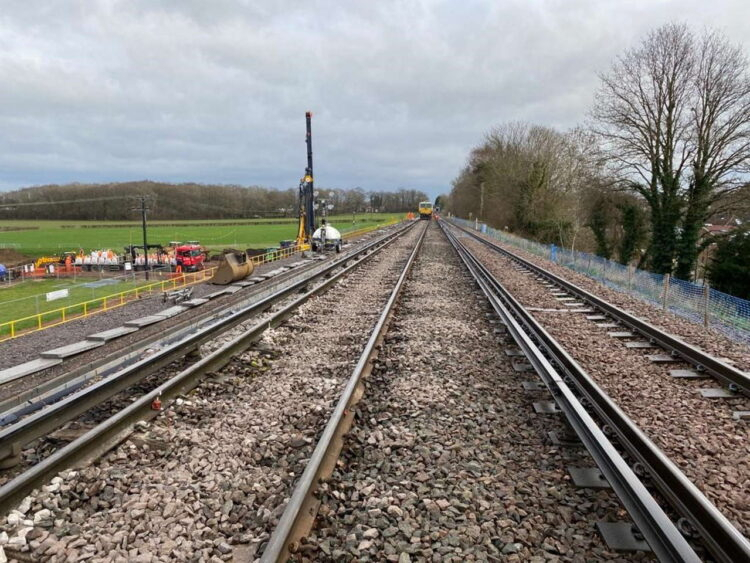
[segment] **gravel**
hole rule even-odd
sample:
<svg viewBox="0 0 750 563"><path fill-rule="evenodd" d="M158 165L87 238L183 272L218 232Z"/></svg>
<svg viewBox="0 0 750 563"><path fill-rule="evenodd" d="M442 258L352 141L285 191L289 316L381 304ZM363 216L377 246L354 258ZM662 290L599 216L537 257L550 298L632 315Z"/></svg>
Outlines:
<svg viewBox="0 0 750 563"><path fill-rule="evenodd" d="M612 331L586 319L585 315L563 311L566 307L554 299L541 283L511 267L511 260L488 249L480 243L463 239L473 252L523 305L543 309L557 309L562 311L532 311L533 315L643 431L662 449L743 534L750 535L750 495L747 488L747 477L750 473L750 426L744 421L733 419L733 411L750 410L750 400L744 397L714 400L704 399L697 389L718 386L714 380L689 380L672 378L669 370L689 367L682 363L656 364L645 358L647 354L658 353L658 349L641 350L626 348L623 340L610 337L607 333Z"/></svg>
<svg viewBox="0 0 750 563"><path fill-rule="evenodd" d="M641 553L623 557L606 548L594 528L594 519L622 520L623 512L611 491L575 489L571 484L565 468L568 464L585 466L593 464L583 449L563 450L551 445L545 432L564 429L559 417L533 415L532 402L541 398L538 392L525 392L503 349L507 346L486 317L486 306L442 233L433 225L409 280L361 402L356 405L356 419L332 478L319 489L321 504L316 527L294 556L303 561L460 561L637 560L649 557Z"/></svg>
<svg viewBox="0 0 750 563"><path fill-rule="evenodd" d="M33 560L148 561L222 561L241 556L252 557L275 524L284 507L296 476L300 474L343 384L347 378L418 234L415 230L383 250L328 291L304 304L285 325L268 331L256 347L234 359L224 370L170 407L150 424L140 422L131 438L90 466L64 473L25 500L0 527L9 537L4 549L9 557L17 552Z"/></svg>
<svg viewBox="0 0 750 563"><path fill-rule="evenodd" d="M729 359L737 367L750 373L750 346L736 342L716 331L709 331L704 327L625 293L612 289L591 278L520 249L503 244L496 240L486 236L484 237L509 251L565 279L623 309L717 357Z"/></svg>

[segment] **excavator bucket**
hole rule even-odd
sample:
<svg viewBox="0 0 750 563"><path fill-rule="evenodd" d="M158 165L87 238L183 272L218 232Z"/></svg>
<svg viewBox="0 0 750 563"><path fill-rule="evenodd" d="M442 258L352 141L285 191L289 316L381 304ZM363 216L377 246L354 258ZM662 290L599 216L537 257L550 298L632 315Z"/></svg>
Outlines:
<svg viewBox="0 0 750 563"><path fill-rule="evenodd" d="M222 260L209 283L220 285L227 285L233 282L241 280L252 274L254 268L253 263L249 260L244 252L230 252L224 254Z"/></svg>

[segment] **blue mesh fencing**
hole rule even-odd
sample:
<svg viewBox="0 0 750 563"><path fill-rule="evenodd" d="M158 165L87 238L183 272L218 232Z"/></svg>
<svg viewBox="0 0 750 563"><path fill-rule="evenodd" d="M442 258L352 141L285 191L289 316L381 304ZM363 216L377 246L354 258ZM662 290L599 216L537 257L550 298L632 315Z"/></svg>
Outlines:
<svg viewBox="0 0 750 563"><path fill-rule="evenodd" d="M608 287L636 297L644 301L709 328L717 330L733 340L746 344L750 343L750 301L729 295L703 285L674 278L668 275L656 274L618 263L589 253L567 249L528 240L504 231L494 229L482 223L456 218L450 218L458 225L479 231L506 244L546 259L596 280Z"/></svg>

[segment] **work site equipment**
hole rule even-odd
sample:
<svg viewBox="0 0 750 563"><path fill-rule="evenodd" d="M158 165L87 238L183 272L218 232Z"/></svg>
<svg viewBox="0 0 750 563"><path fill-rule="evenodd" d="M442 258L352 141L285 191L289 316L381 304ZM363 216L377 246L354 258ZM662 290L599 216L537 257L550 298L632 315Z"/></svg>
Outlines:
<svg viewBox="0 0 750 563"><path fill-rule="evenodd" d="M220 285L226 285L243 279L252 274L254 268L253 264L248 258L246 252L239 252L233 251L224 253L222 260L209 283Z"/></svg>
<svg viewBox="0 0 750 563"><path fill-rule="evenodd" d="M315 228L314 203L312 142L311 137L311 120L312 114L309 110L306 114L306 135L307 157L307 166L305 170L305 176L300 180L299 193L299 207L298 211L299 223L296 243L298 246L309 245Z"/></svg>
<svg viewBox="0 0 750 563"><path fill-rule="evenodd" d="M337 253L341 252L342 244L342 238L340 232L335 228L326 224L326 220L323 219L322 226L315 231L312 238L312 250L315 251L330 250L335 249Z"/></svg>

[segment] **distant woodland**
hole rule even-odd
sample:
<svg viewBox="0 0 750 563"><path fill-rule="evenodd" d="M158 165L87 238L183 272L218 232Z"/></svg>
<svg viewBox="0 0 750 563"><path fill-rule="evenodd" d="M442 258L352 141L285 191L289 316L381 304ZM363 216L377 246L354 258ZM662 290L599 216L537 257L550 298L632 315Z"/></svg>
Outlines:
<svg viewBox="0 0 750 563"><path fill-rule="evenodd" d="M721 33L708 29L697 33L685 25L669 24L652 31L637 45L620 55L600 78L600 84L587 123L567 132L529 123L508 122L493 128L472 152L442 205L460 217L478 219L496 227L547 243L594 252L602 256L687 280L695 278L699 255L709 245L720 242L705 225L726 225L720 236L727 239L727 256L736 256L738 267L749 265L748 245L740 246L750 221L750 189L747 183L750 166L750 76L747 56L738 45L730 44Z"/></svg>
<svg viewBox="0 0 750 563"><path fill-rule="evenodd" d="M122 183L50 185L26 188L0 194L0 219L107 220L135 220L141 217L136 209L140 204L140 197L146 195L149 219L162 220L195 219L221 219L267 217L295 217L297 213L298 189L279 190L257 186L208 185L191 183L171 184L148 181ZM397 191L366 191L360 188L346 189L316 188L322 198L334 205L333 213L346 213L372 211L387 212L416 211L419 202L428 199L425 193L415 190L401 189Z"/></svg>

